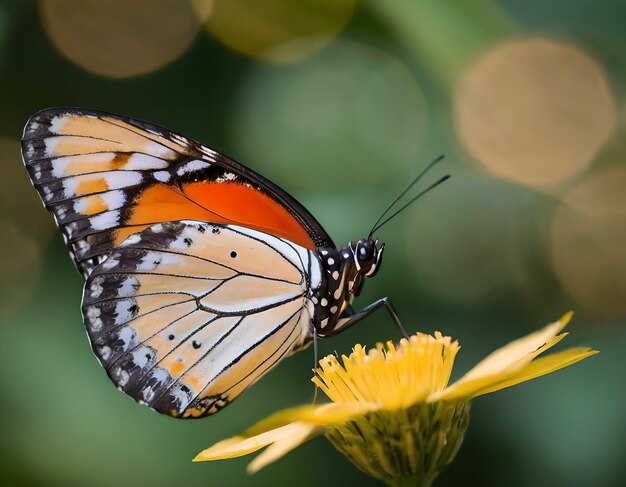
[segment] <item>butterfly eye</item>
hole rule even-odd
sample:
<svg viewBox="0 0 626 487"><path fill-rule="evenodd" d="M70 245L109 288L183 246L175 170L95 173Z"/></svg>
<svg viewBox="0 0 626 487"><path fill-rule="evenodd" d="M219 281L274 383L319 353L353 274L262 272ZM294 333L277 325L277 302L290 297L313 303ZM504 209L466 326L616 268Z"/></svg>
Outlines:
<svg viewBox="0 0 626 487"><path fill-rule="evenodd" d="M359 262L364 263L371 262L374 258L375 250L374 246L371 241L362 240L357 243L357 247L356 251Z"/></svg>

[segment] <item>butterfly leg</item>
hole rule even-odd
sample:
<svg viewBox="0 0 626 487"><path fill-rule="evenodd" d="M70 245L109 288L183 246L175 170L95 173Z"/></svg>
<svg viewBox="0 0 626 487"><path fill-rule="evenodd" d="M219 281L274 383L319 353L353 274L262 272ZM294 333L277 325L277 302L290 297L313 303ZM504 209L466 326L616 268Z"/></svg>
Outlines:
<svg viewBox="0 0 626 487"><path fill-rule="evenodd" d="M324 336L329 336L346 329L352 326L381 308L385 308L404 337L408 339L409 336L403 326L396 310L392 303L388 297L384 297L367 306L362 310L349 316L340 318L338 324L330 334Z"/></svg>
<svg viewBox="0 0 626 487"><path fill-rule="evenodd" d="M315 328L313 328L313 338L314 360L314 366L312 370L314 375L318 377L317 367L319 366L318 345L317 340L318 342L318 337L317 332ZM317 405L318 391L319 388L317 384L314 384L314 393L312 403L312 405Z"/></svg>

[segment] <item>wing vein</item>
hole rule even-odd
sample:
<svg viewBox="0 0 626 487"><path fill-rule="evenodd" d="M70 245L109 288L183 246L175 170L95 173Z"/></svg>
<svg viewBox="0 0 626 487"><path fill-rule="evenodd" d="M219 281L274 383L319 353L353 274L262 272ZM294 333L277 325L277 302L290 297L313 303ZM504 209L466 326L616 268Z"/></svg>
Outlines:
<svg viewBox="0 0 626 487"><path fill-rule="evenodd" d="M210 379L209 379L204 387L192 399L188 404L192 404L194 400L198 399L201 395L211 384L216 379L233 365L240 361L243 357L253 350L270 337L277 333L279 331L286 325L299 313L303 310L299 309L278 325L271 331L249 347L236 357L227 365ZM276 350L259 365L259 366L267 360L277 351L281 348L297 327L297 326L300 321L300 317L294 324L291 331L288 333L287 337ZM188 368L185 371L178 379L179 381L207 355L205 355ZM251 374L241 379L242 381ZM230 387L234 387L237 384L234 384ZM255 370L259 367L257 366Z"/></svg>

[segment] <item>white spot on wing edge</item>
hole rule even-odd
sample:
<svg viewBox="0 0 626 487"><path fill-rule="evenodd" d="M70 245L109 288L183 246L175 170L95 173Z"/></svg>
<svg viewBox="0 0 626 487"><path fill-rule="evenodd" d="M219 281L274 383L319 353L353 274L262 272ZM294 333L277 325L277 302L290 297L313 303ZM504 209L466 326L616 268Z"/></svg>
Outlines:
<svg viewBox="0 0 626 487"><path fill-rule="evenodd" d="M97 278L92 281L90 287L90 297L95 299L99 297L102 293L104 289L102 285L103 279L101 278ZM90 308L87 314L89 318L94 317L98 317L100 314L100 310L97 308Z"/></svg>
<svg viewBox="0 0 626 487"><path fill-rule="evenodd" d="M143 368L148 364L149 360L147 356L149 354L151 355L148 347L139 347L132 352L133 361L138 367Z"/></svg>
<svg viewBox="0 0 626 487"><path fill-rule="evenodd" d="M126 197L122 190L113 190L98 195L106 205L108 210L115 210L125 205ZM73 204L73 208L75 212L84 214L87 209L91 204L90 195L76 199Z"/></svg>
<svg viewBox="0 0 626 487"><path fill-rule="evenodd" d="M109 190L122 188L136 185L142 182L142 175L140 172L128 171L115 171L113 172L109 172L102 176L106 180Z"/></svg>
<svg viewBox="0 0 626 487"><path fill-rule="evenodd" d="M67 157L60 157L52 162L52 175L56 178L60 178L65 176L65 169L72 160L71 158Z"/></svg>
<svg viewBox="0 0 626 487"><path fill-rule="evenodd" d="M109 346L101 346L99 350L102 360L106 361L110 358L112 350L111 349Z"/></svg>
<svg viewBox="0 0 626 487"><path fill-rule="evenodd" d="M170 172L166 171L157 171L153 173L153 177L157 180L164 183L168 182L171 178L171 176Z"/></svg>
<svg viewBox="0 0 626 487"><path fill-rule="evenodd" d="M59 115L52 118L49 129L50 133L60 135L58 134L62 134L62 129L66 124L68 120L68 115Z"/></svg>
<svg viewBox="0 0 626 487"><path fill-rule="evenodd" d="M121 300L117 303L114 311L115 317L114 321L117 325L125 323L129 321L134 317L130 309L133 301L129 299ZM125 327L119 332L118 338L123 342L125 346L128 346L133 340L135 333L133 329L129 327Z"/></svg>
<svg viewBox="0 0 626 487"><path fill-rule="evenodd" d="M96 332L102 329L103 323L102 319L100 318L101 312L100 308L96 306L92 306L87 309L86 316L89 326L89 330Z"/></svg>
<svg viewBox="0 0 626 487"><path fill-rule="evenodd" d="M172 133L171 135L171 139L175 142L179 144L184 146L188 146L189 144L189 140L185 137L179 134Z"/></svg>
<svg viewBox="0 0 626 487"><path fill-rule="evenodd" d="M54 137L49 137L44 140L45 150L45 156L52 156L56 155L56 147L61 139Z"/></svg>
<svg viewBox="0 0 626 487"><path fill-rule="evenodd" d="M110 211L103 213L97 215L89 218L90 225L96 230L103 230L115 227L119 225L120 213L116 210L114 211Z"/></svg>
<svg viewBox="0 0 626 487"><path fill-rule="evenodd" d="M118 288L117 293L118 297L129 297L134 295L137 291L138 283L136 279L132 277L127 277L122 283L120 287Z"/></svg>
<svg viewBox="0 0 626 487"><path fill-rule="evenodd" d="M233 173L229 172L227 172L215 179L216 182L220 182L232 181L236 180L237 176Z"/></svg>
<svg viewBox="0 0 626 487"><path fill-rule="evenodd" d="M199 147L200 151L208 156L212 159L216 158L217 152L203 145L200 145Z"/></svg>
<svg viewBox="0 0 626 487"><path fill-rule="evenodd" d="M144 152L155 155L157 157L163 158L169 160L174 160L178 154L174 151L156 142L153 142L146 145ZM154 134L159 136L161 134Z"/></svg>
<svg viewBox="0 0 626 487"><path fill-rule="evenodd" d="M161 265L166 266L179 263L181 258L179 255L166 253L155 251L149 251L142 259L140 263L136 266L136 270L141 271L150 271L155 269Z"/></svg>
<svg viewBox="0 0 626 487"><path fill-rule="evenodd" d="M167 168L169 164L168 162L164 160L147 154L139 153L134 153L128 160L124 167L125 170L138 170L161 169Z"/></svg>
<svg viewBox="0 0 626 487"><path fill-rule="evenodd" d="M197 159L193 159L195 160L190 161L179 168L176 171L179 176L184 175L184 174L201 170L211 167L211 163Z"/></svg>
<svg viewBox="0 0 626 487"><path fill-rule="evenodd" d="M172 241L169 245L171 248L183 250L189 248L191 244L186 242L193 242L193 240L198 234L197 227L193 226L185 226L183 230L177 238L176 240Z"/></svg>
<svg viewBox="0 0 626 487"><path fill-rule="evenodd" d="M124 370L121 366L119 366L114 369L114 375L117 380L117 384L119 388L123 388L127 384L130 377L128 371Z"/></svg>

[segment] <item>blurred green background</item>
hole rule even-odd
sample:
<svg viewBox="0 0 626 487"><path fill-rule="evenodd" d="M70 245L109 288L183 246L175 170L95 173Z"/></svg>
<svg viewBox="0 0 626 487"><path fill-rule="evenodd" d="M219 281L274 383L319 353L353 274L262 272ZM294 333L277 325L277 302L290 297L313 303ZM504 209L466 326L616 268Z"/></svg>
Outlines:
<svg viewBox="0 0 626 487"><path fill-rule="evenodd" d="M378 232L387 245L383 270L366 286L358 307L386 294L391 297L410 331L441 331L458 339L462 346L455 378L493 349L556 318L571 308L577 312L565 344L594 346L602 354L567 370L476 401L465 445L436 485L529 486L624 486L626 475L626 120L626 5L622 0L485 1L395 0L41 0L0 0L0 131L2 260L0 286L0 484L21 486L180 485L376 485L319 438L250 478L244 471L250 458L192 465L195 453L278 409L311 401L313 389L309 381L312 351L289 358L221 414L195 422L158 416L115 390L89 349L79 312L82 282L22 166L18 149L22 127L31 113L48 106L86 106L149 120L194 138L241 161L278 183L306 205L338 243L364 236L383 208L420 169L442 152L448 156L426 179L452 173L452 179ZM383 313L322 344L320 353L347 352L356 341L367 345L399 335Z"/></svg>

